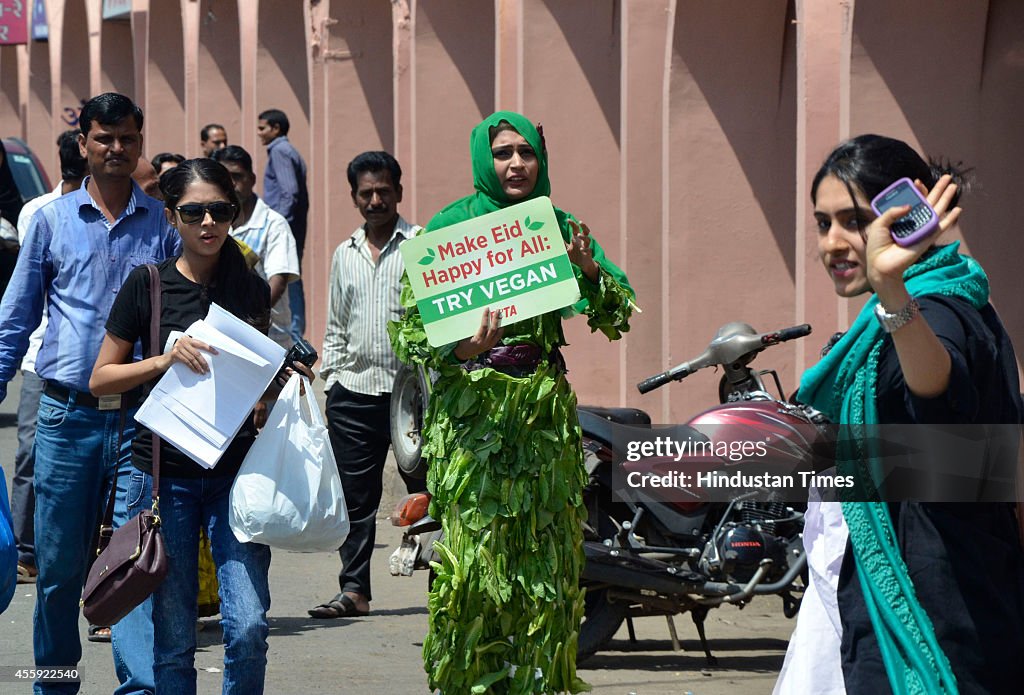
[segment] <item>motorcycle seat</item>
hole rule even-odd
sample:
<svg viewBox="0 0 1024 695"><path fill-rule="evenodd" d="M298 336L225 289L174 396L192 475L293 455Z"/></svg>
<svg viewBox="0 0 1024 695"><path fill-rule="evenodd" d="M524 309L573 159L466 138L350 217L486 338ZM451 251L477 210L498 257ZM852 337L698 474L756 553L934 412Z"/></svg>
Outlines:
<svg viewBox="0 0 1024 695"><path fill-rule="evenodd" d="M642 410L631 408L609 408L583 405L578 407L578 411L585 411L603 419L619 424L628 425L647 425L651 424L650 416Z"/></svg>
<svg viewBox="0 0 1024 695"><path fill-rule="evenodd" d="M649 415L642 410L623 408L604 408L589 406L578 406L577 413L581 429L586 436L603 442L610 446L613 446L613 435L616 426L635 426L642 427L651 423Z"/></svg>

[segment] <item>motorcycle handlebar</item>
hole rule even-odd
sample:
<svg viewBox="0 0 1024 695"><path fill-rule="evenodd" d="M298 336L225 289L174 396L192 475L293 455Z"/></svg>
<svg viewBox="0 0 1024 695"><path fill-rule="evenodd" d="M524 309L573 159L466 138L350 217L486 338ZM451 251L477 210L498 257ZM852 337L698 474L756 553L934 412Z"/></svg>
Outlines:
<svg viewBox="0 0 1024 695"><path fill-rule="evenodd" d="M813 331L809 324L802 324L802 325L786 328L771 334L765 334L762 338L763 345L767 346L807 336Z"/></svg>
<svg viewBox="0 0 1024 695"><path fill-rule="evenodd" d="M671 380L668 371L660 374L650 377L637 384L638 391L642 394L645 394L664 385L666 383Z"/></svg>
<svg viewBox="0 0 1024 695"><path fill-rule="evenodd" d="M645 394L662 386L671 381L681 379L691 373L686 365L681 365L673 369L648 378L640 382L637 386L638 390L641 394Z"/></svg>
<svg viewBox="0 0 1024 695"><path fill-rule="evenodd" d="M637 386L639 393L645 394L660 387L673 380L679 380L706 366L731 364L735 362L748 363L754 355L769 346L809 335L812 331L811 325L807 324L786 328L770 333L757 334L752 327L744 323L730 323L722 327L708 348L702 355L695 359L681 364L667 371L643 380Z"/></svg>

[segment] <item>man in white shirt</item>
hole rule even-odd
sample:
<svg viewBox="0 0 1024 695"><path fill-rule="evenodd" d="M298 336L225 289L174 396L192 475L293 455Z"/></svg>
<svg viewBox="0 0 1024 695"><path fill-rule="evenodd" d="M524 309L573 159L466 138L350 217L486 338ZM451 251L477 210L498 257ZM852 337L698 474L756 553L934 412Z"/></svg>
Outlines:
<svg viewBox="0 0 1024 695"><path fill-rule="evenodd" d="M38 407L44 381L35 373L35 362L47 324L47 315L44 311L39 327L30 335L29 346L21 362L22 382L18 411L18 443L11 489L11 507L15 540L18 551L18 583L33 583L37 574L34 549L34 527L33 518L35 503L33 488L34 460L33 451ZM53 191L28 201L21 210L17 223L18 243L23 244L34 213L50 202L80 187L86 172L86 161L80 152L78 141L78 129L63 132L57 140L62 178Z"/></svg>
<svg viewBox="0 0 1024 695"><path fill-rule="evenodd" d="M291 315L287 298L282 298L289 283L298 280L300 271L296 243L288 223L283 216L271 209L254 191L256 178L252 168L252 158L242 147L230 145L214 152L212 158L222 164L230 173L242 207L230 231L232 237L245 243L260 258L255 269L270 285L272 307L270 337L283 347L290 348L294 342L288 332L291 324Z"/></svg>
<svg viewBox="0 0 1024 695"><path fill-rule="evenodd" d="M387 152L366 152L353 159L347 170L353 201L366 222L334 252L329 285L328 311L321 372L327 392L327 426L342 482L351 526L349 535L339 551L343 567L339 575L340 591L333 599L308 611L313 618L332 618L367 614L372 597L370 585L370 562L375 540L375 519L382 495L382 476L390 441L390 395L399 363L393 352L387 331L388 321L399 319L401 282L404 266L398 250L401 243L422 229L408 223L399 215L397 207L402 198L401 167ZM400 470L409 492L425 491L425 481L409 478Z"/></svg>

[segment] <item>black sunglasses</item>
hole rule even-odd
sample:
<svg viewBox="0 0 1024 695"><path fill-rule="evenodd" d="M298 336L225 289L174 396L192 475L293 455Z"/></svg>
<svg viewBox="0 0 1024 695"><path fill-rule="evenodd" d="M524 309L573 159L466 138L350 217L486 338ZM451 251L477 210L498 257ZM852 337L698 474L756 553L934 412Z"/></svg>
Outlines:
<svg viewBox="0 0 1024 695"><path fill-rule="evenodd" d="M178 213L182 222L186 224L200 223L208 212L215 223L231 222L235 216L236 206L227 202L215 202L207 204L188 204L177 206L175 209Z"/></svg>

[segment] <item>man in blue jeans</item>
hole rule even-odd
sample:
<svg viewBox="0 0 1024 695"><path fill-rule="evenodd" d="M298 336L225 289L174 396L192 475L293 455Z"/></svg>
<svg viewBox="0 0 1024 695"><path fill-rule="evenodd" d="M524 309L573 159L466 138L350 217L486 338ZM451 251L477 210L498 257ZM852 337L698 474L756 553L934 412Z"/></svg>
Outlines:
<svg viewBox="0 0 1024 695"><path fill-rule="evenodd" d="M11 509L18 552L18 583L34 583L37 574L34 547L34 513L35 501L33 488L34 442L39 401L42 394L43 383L35 371L35 362L45 329L45 320L30 336L28 349L21 362L22 384L17 413L18 444L11 490ZM87 164L78 147L78 130L67 130L60 135L57 141L61 173L61 180L53 191L34 198L23 206L17 224L19 246L24 245L33 215L45 205L79 188L87 172Z"/></svg>
<svg viewBox="0 0 1024 695"><path fill-rule="evenodd" d="M263 190L263 200L273 210L285 218L295 239L298 258L301 265L306 235L309 203L306 179L307 171L305 162L287 137L290 127L289 119L283 111L271 109L260 113L256 133L267 148L268 160L264 173ZM305 303L301 277L297 281L290 283L287 289L291 314L291 335L297 342L305 333Z"/></svg>
<svg viewBox="0 0 1024 695"><path fill-rule="evenodd" d="M36 669L75 669L82 655L78 629L79 601L92 549L91 540L111 483L120 469L118 484L127 494L130 451L138 394L96 399L88 390L88 381L105 332L104 324L121 284L132 268L178 254L180 239L166 221L161 203L145 195L131 178L142 150L143 113L129 98L110 92L90 99L81 109L79 145L90 171L81 188L43 207L34 215L9 288L0 305L0 402L6 397L7 386L27 348L30 333L40 322L44 306L49 319L35 367L45 384L38 411L35 453L37 599L34 618L34 648ZM116 694L152 692L152 624L141 607L117 624L113 631L115 665L121 685ZM77 693L80 684L35 681L35 693ZM118 444L121 398L127 399L128 416L120 448ZM126 502L122 498L119 517L125 520Z"/></svg>

